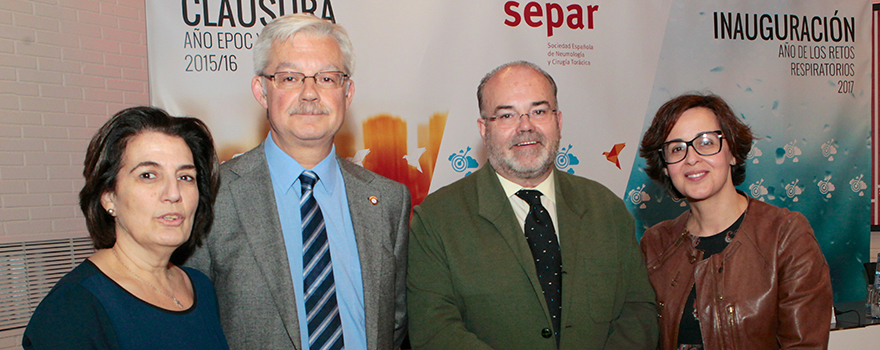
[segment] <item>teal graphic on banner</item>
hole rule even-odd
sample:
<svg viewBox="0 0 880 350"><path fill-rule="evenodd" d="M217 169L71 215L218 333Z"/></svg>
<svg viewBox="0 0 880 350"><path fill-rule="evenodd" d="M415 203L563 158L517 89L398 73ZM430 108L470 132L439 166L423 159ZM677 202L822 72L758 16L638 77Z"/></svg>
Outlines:
<svg viewBox="0 0 880 350"><path fill-rule="evenodd" d="M460 150L456 153L451 154L448 159L453 169L457 172L462 172L466 171L465 176L472 174L472 169L475 170L480 166L477 160L467 154L471 151L471 147L467 147L466 150Z"/></svg>
<svg viewBox="0 0 880 350"><path fill-rule="evenodd" d="M579 159L575 155L571 153L572 146L570 143L567 147L563 147L557 154L555 161L555 165L559 170L569 172L567 173L575 174L575 170L571 167L579 164Z"/></svg>
<svg viewBox="0 0 880 350"><path fill-rule="evenodd" d="M870 76L871 40L870 4L835 4L837 12L827 10L824 2L775 2L749 6L689 0L674 1L671 9L642 132L649 126L658 108L669 99L687 92L714 93L722 97L757 136L746 163L746 179L737 189L759 200L803 214L809 221L830 267L835 301L842 302L865 299L863 263L869 261L871 197L868 188L871 171ZM717 36L716 20L720 16L736 17L737 6L742 13L795 14L809 18L835 13L853 28L854 37L823 37L822 41L808 40L791 32L784 42L759 37L754 40L736 35L725 37ZM675 218L688 209L686 202L673 200L660 184L648 178L644 171L645 160L636 156L624 197L637 222L639 239L647 228L661 221ZM845 46L850 55L832 55L837 46ZM843 70L827 70L828 67L843 67Z"/></svg>

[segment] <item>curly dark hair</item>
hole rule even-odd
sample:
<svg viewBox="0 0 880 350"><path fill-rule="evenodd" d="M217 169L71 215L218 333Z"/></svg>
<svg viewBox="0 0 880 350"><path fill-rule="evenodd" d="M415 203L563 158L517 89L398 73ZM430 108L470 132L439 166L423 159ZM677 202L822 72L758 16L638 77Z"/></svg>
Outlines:
<svg viewBox="0 0 880 350"><path fill-rule="evenodd" d="M658 151L683 113L690 109L700 107L706 108L712 111L716 117L729 150L736 160L736 164L731 167L731 175L734 186L740 185L745 180L746 162L747 157L755 138L749 126L736 117L729 105L719 96L712 94L687 93L674 98L663 104L658 110L649 128L645 133L640 145L639 153L646 161L645 171L650 178L663 184L670 194L676 198L684 197L673 185L671 179L663 171L667 165Z"/></svg>
<svg viewBox="0 0 880 350"><path fill-rule="evenodd" d="M219 185L219 166L212 137L206 125L198 119L186 117L173 117L163 110L158 108L141 106L124 109L112 116L97 132L91 140L86 153L83 173L85 183L79 195L81 209L84 215L90 236L96 249L112 248L116 243L115 218L105 211L101 203L102 194L116 191L117 177L128 142L136 136L144 132L153 131L181 138L191 150L196 170L196 176L199 198L191 234L188 240L173 253L171 261L176 264L185 260L202 242L203 238L210 230L214 219L213 208Z"/></svg>

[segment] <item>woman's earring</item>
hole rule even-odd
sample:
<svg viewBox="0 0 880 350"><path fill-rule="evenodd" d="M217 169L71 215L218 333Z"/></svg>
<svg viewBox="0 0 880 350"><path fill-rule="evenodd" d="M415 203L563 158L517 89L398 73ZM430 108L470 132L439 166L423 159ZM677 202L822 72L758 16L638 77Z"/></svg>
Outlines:
<svg viewBox="0 0 880 350"><path fill-rule="evenodd" d="M107 211L110 215L115 217L115 210L113 208L109 208L108 210L107 208Z"/></svg>

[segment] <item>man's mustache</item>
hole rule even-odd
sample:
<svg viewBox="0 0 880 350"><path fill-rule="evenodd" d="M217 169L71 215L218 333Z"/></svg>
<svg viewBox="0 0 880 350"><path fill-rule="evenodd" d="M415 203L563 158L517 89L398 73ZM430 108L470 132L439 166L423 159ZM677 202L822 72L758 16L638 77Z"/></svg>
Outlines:
<svg viewBox="0 0 880 350"><path fill-rule="evenodd" d="M301 114L320 115L325 115L330 114L331 110L329 108L325 107L318 103L306 102L297 105L291 108L288 112L291 115Z"/></svg>
<svg viewBox="0 0 880 350"><path fill-rule="evenodd" d="M545 144L545 138L543 134L539 132L533 131L522 133L517 134L510 142L509 147L510 149L521 143L529 141L534 141L538 143Z"/></svg>

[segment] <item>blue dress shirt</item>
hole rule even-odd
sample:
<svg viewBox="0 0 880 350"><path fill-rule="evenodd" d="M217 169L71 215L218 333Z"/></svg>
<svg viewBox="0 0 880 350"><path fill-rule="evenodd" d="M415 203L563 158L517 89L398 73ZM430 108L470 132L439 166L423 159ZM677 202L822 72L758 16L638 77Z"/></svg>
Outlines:
<svg viewBox="0 0 880 350"><path fill-rule="evenodd" d="M335 154L335 145L329 155L312 169L320 178L312 191L324 217L329 243L336 289L336 293L343 330L345 347L349 349L366 349L366 334L363 283L359 256L347 199L344 181ZM265 143L265 152L275 195L277 207L293 281L301 335L302 349L309 350L308 333L303 293L303 267L302 234L299 202L302 194L302 187L298 178L305 168L284 152L276 145L270 134Z"/></svg>

